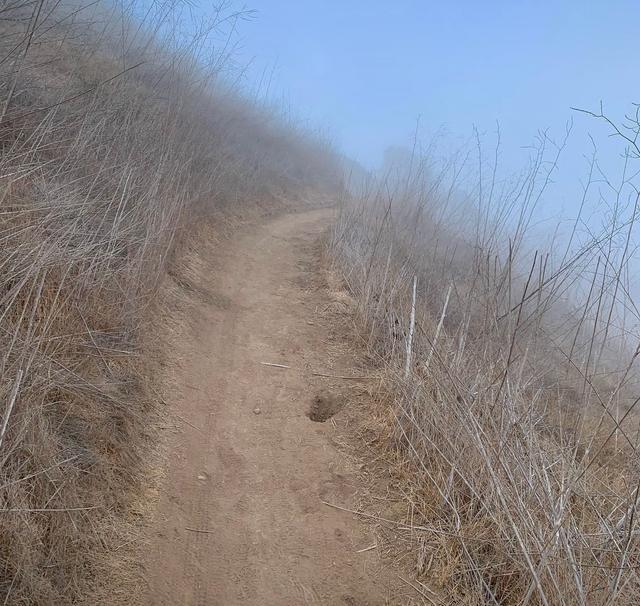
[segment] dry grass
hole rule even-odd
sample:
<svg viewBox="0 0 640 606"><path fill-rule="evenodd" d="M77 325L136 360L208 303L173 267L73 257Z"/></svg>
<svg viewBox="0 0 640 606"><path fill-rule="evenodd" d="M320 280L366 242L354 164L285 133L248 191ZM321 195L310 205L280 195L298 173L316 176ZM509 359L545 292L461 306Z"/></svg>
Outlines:
<svg viewBox="0 0 640 606"><path fill-rule="evenodd" d="M230 26L243 17L222 7L205 26L200 17L188 24L189 6L170 2L146 4L60 2L53 0L8 0L0 4L0 327L2 423L0 427L0 600L5 604L70 604L87 595L95 583L95 559L122 546L120 528L144 486L141 478L154 440L153 419L163 411L150 387L140 353L157 289L196 224L222 214L240 214L253 205L275 205L283 195L335 182L335 162L325 146L281 125L273 114L254 108L222 83L227 51L211 51L211 40L226 39Z"/></svg>
<svg viewBox="0 0 640 606"><path fill-rule="evenodd" d="M461 178L464 155L440 164L413 156L411 169L372 183L366 195L345 198L329 247L357 303L358 315L369 352L384 365L387 381L382 397L388 398L394 434L388 443L410 480L405 495L417 572L441 587L446 602L458 604L636 604L640 599L637 505L639 496L638 437L634 328L637 318L628 277L636 218L636 193L626 201L622 186L613 192L612 211L598 233L576 227L566 240L553 242L548 249L532 246L530 224L537 203L548 184L562 145L545 150L545 139L529 170L516 182L498 183L490 163L463 197ZM415 331L409 373L405 375L414 276L417 280Z"/></svg>

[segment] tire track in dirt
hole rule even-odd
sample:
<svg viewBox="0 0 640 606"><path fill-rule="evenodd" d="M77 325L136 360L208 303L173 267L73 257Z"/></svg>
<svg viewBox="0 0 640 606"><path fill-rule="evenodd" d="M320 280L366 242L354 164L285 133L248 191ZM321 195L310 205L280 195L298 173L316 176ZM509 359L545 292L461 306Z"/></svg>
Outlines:
<svg viewBox="0 0 640 606"><path fill-rule="evenodd" d="M376 550L360 551L372 543L371 530L353 516L321 504L325 499L346 507L352 506L359 485L356 464L332 444L333 424L312 422L307 416L311 407L325 400L331 403L331 382L311 375L311 369L326 368L328 337L326 327L315 321L318 310L327 305L326 294L320 286L319 238L331 221L331 211L318 210L286 215L246 230L240 237L211 253L210 268L202 286L209 294L193 318L193 338L177 344L176 355L180 360L175 380L181 395L170 407L185 421L172 439L157 511L149 530L149 551L145 566L148 585L147 604L155 606L203 606L375 605L407 603L400 595L397 575L385 569ZM267 366L262 362L289 365L290 369Z"/></svg>

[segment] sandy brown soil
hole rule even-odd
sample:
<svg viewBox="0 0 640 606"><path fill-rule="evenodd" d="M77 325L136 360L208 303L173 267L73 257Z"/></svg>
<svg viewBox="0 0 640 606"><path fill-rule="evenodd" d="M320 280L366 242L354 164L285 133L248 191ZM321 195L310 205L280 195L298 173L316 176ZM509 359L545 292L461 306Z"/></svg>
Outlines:
<svg viewBox="0 0 640 606"><path fill-rule="evenodd" d="M342 379L315 376L312 372L352 375L358 371L341 366L349 362L336 360L323 310L330 304L320 278L319 237L331 220L331 211L321 210L287 215L249 229L210 256L211 269L200 288L203 300L194 316L193 337L177 349L182 361L174 385L181 396L171 403L172 412L180 417L180 430L173 436L158 507L150 529L150 546L145 567L149 606L258 605L262 606L407 604L407 588L380 558L371 529L352 514L327 506L326 502L352 509L361 484L356 460L334 444L341 407L349 405Z"/></svg>

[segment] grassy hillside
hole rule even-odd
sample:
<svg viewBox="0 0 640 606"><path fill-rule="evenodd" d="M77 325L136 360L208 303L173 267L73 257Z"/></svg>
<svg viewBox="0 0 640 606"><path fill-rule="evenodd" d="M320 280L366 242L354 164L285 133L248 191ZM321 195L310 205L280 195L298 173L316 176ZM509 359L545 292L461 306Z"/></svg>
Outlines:
<svg viewBox="0 0 640 606"><path fill-rule="evenodd" d="M146 386L141 371L140 351L154 298L168 266L198 224L259 206L276 209L280 198L303 195L305 188L333 187L337 180L336 164L329 150L233 92L227 85L227 41L241 15L223 9L195 17L189 4L161 3L60 2L53 0L6 0L0 7L0 328L2 423L0 427L0 600L5 604L71 604L88 592L94 580L93 559L106 550L113 550L118 528L139 488L152 438L153 416L162 413L161 403Z"/></svg>
<svg viewBox="0 0 640 606"><path fill-rule="evenodd" d="M382 367L387 384L380 394L380 418L388 418L389 450L407 484L403 494L409 514L402 524L412 548L416 568L428 584L439 583L450 604L637 604L639 599L637 523L638 487L637 343L638 313L632 298L638 195L627 183L606 189L596 186L595 159L584 196L596 195L601 214L589 223L583 215L547 247L533 225L536 205L552 180L560 148L543 139L528 171L513 181L497 181L493 159L482 158L480 169L469 177L467 152L441 162L415 153L403 164L391 163L382 179L370 181L367 194L345 198L331 242L331 251L358 303L360 326L370 351Z"/></svg>

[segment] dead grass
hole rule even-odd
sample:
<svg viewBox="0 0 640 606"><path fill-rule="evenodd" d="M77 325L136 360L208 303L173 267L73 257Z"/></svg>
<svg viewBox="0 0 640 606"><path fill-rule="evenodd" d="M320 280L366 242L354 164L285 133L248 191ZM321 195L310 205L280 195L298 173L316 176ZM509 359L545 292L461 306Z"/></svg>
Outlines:
<svg viewBox="0 0 640 606"><path fill-rule="evenodd" d="M17 0L3 3L0 32L0 327L2 425L0 429L0 598L6 604L71 604L88 595L105 576L110 554L118 553L131 540L126 526L140 509L148 484L145 478L164 413L153 378L149 334L159 317L157 293L170 268L180 274L179 258L185 254L196 225L253 212L251 208L277 207L281 198L335 181L335 163L326 148L281 125L274 116L253 107L221 82L226 57L210 52L210 38L226 34L227 25L243 17L220 10L206 26L186 26L187 7L159 3L139 21L140 6L116 4ZM170 28L180 22L190 34Z"/></svg>
<svg viewBox="0 0 640 606"><path fill-rule="evenodd" d="M604 223L602 229L545 250L528 244L534 206L547 186L558 148L548 163L543 149L520 182L497 184L491 166L468 196L461 195L457 160L446 161L439 171L431 159L416 159L412 170L371 187L367 196L345 198L329 249L355 300L360 331L368 352L384 370L377 418L369 430L400 478L391 497L404 503L400 539L410 541L415 569L430 584L439 584L446 604L636 604L640 595L637 570L638 431L633 306L626 277L637 205L619 201L613 221ZM405 376L413 278L417 279L416 318L410 372Z"/></svg>

